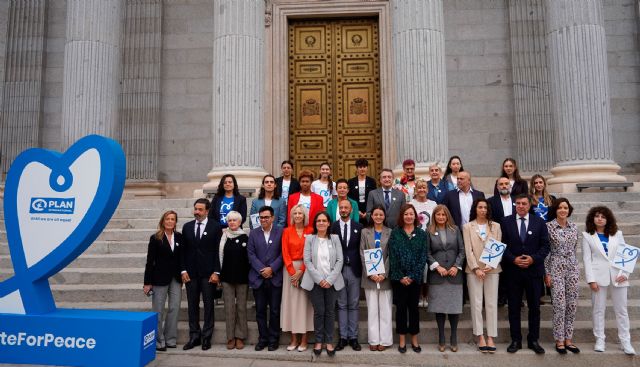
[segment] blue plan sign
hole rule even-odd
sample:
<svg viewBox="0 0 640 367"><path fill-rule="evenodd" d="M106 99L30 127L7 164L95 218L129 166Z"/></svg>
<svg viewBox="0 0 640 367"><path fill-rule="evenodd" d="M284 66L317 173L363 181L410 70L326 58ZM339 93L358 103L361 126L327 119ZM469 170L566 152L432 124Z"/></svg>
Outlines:
<svg viewBox="0 0 640 367"><path fill-rule="evenodd" d="M100 234L112 216L122 195L125 181L125 155L118 143L108 138L92 135L81 139L63 154L43 149L30 149L20 154L10 167L5 184L4 211L8 242L15 275L0 283L0 363L40 364L86 366L144 366L155 358L155 337L157 317L155 313L95 310L57 309L53 297L48 280L79 256Z"/></svg>

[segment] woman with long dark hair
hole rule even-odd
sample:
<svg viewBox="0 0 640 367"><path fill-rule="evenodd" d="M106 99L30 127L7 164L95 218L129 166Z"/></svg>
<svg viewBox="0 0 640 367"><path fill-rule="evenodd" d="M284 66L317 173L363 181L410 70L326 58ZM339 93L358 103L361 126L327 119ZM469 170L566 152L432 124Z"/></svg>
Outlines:
<svg viewBox="0 0 640 367"><path fill-rule="evenodd" d="M264 206L271 206L274 210L274 225L284 228L286 225L285 221L287 216L286 209L287 211L287 205L286 201L280 198L277 188L276 178L272 174L268 174L263 177L261 187L259 193L258 198L253 200L251 205L250 216L251 219L250 224L251 229L259 227L260 225L257 219L259 209Z"/></svg>
<svg viewBox="0 0 640 367"><path fill-rule="evenodd" d="M501 173L499 177L504 177L509 178L511 187L511 192L512 198L520 194L528 194L528 185L526 180L522 179L519 172L515 159L511 158L506 158L502 164ZM494 195L499 195L497 184L494 188Z"/></svg>
<svg viewBox="0 0 640 367"><path fill-rule="evenodd" d="M447 184L447 191L454 190L457 188L457 176L459 172L463 172L464 170L460 157L456 155L450 157L445 171L444 178Z"/></svg>
<svg viewBox="0 0 640 367"><path fill-rule="evenodd" d="M247 214L246 198L240 194L238 185L235 176L231 174L226 174L221 177L217 190L217 191L212 200L208 216L209 218L218 222L222 228L228 227L226 220L227 214L231 211L239 212L242 217L241 226L245 222Z"/></svg>
<svg viewBox="0 0 640 367"><path fill-rule="evenodd" d="M328 162L324 162L320 164L319 174L319 178L311 183L311 191L319 195L323 198L323 204L326 209L328 204L331 199L337 196L336 188L332 180L331 167Z"/></svg>

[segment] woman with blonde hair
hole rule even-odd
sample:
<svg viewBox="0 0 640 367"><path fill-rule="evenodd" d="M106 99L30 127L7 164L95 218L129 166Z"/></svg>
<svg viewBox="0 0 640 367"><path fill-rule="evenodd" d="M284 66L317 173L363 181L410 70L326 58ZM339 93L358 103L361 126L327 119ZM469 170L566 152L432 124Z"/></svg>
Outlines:
<svg viewBox="0 0 640 367"><path fill-rule="evenodd" d="M549 209L553 204L556 198L548 193L546 180L541 174L534 174L531 179L529 189L529 194L532 200L532 209L536 215L546 222L553 220L549 214Z"/></svg>
<svg viewBox="0 0 640 367"><path fill-rule="evenodd" d="M227 342L226 349L244 349L244 340L248 337L247 309L249 261L247 249L248 236L241 227L242 217L241 213L234 211L230 211L225 218L229 226L223 230L219 247L219 256L221 269L220 278L223 290Z"/></svg>
<svg viewBox="0 0 640 367"><path fill-rule="evenodd" d="M464 243L460 231L455 225L452 217L446 206L438 205L434 210L428 232L430 245L427 254L427 262L430 271L428 279L429 287L429 299L428 312L435 313L438 327L439 341L438 350L443 353L445 349L445 337L444 328L445 320L448 316L451 329L450 346L451 352L457 352L458 348L457 341L457 327L463 304L463 282L462 269L465 259Z"/></svg>
<svg viewBox="0 0 640 367"><path fill-rule="evenodd" d="M177 340L177 327L182 291L181 270L181 251L182 237L180 233L175 231L178 218L176 211L168 210L161 216L156 233L151 236L149 240L144 277L144 294L152 297L152 310L158 313L156 339L156 350L165 351L169 348L175 348ZM165 303L168 297L168 310L165 309Z"/></svg>
<svg viewBox="0 0 640 367"><path fill-rule="evenodd" d="M283 274L283 285L280 317L282 332L291 332L291 342L287 348L288 352L296 349L300 352L307 350L307 332L313 330L313 310L307 294L300 286L301 280L305 272L304 257L304 246L306 237L312 233L313 229L308 226L309 219L307 214L307 210L303 205L295 204L289 214L289 225L284 230L282 236L282 255L284 267L287 273ZM298 343L298 334L302 335Z"/></svg>

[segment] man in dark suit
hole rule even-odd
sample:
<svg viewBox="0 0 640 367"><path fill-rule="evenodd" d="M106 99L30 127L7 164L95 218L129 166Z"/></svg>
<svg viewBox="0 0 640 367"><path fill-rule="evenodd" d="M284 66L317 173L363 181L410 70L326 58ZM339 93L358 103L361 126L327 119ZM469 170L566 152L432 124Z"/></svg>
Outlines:
<svg viewBox="0 0 640 367"><path fill-rule="evenodd" d="M506 177L501 177L497 179L496 185L499 195L492 196L488 201L491 207L492 220L500 224L503 218L512 215L515 210L515 201L513 197L510 193L510 180Z"/></svg>
<svg viewBox="0 0 640 367"><path fill-rule="evenodd" d="M277 350L279 345L280 325L280 314L283 274L282 270L283 264L281 244L282 229L277 226L273 226L274 216L274 210L268 206L264 206L259 209L259 218L261 227L253 229L249 235L247 250L250 264L249 279L249 285L253 290L254 297L256 304L256 318L259 334L259 340L255 347L256 352L268 347L269 352ZM267 322L267 308L269 308L269 317Z"/></svg>
<svg viewBox="0 0 640 367"><path fill-rule="evenodd" d="M359 351L361 347L358 341L358 314L361 283L362 267L360 255L360 241L362 229L362 225L350 219L352 209L351 204L348 199L343 199L338 204L338 210L341 218L331 225L330 232L339 236L340 238L344 261L342 271L342 275L346 286L339 291L337 301L338 311L340 340L336 347L336 350L342 350L346 345L350 345L354 350Z"/></svg>
<svg viewBox="0 0 640 367"><path fill-rule="evenodd" d="M354 177L348 180L349 191L347 196L358 203L359 217L360 224L367 225L366 210L367 200L370 192L376 188L376 181L371 177L367 176L368 170L368 162L365 158L360 158L355 161L357 175Z"/></svg>
<svg viewBox="0 0 640 367"><path fill-rule="evenodd" d="M502 241L507 245L503 255L502 264L507 277L508 309L511 337L512 341L507 350L511 354L522 348L522 340L520 316L521 301L523 290L526 294L528 309L528 319L529 333L527 337L528 348L533 350L536 354L544 354L544 349L538 344L540 323L540 311L539 304L542 291L542 281L544 274L544 260L550 251L547 227L544 221L537 216L530 214L531 200L526 194L521 194L515 197L516 207L516 213L503 219L501 224L502 234Z"/></svg>
<svg viewBox="0 0 640 367"><path fill-rule="evenodd" d="M182 230L183 240L181 275L186 288L188 305L189 333L190 340L184 345L183 349L188 350L201 344L203 350L211 349L211 341L214 325L214 291L219 281L220 266L219 255L219 245L221 237L221 228L217 222L208 218L210 203L207 199L197 199L194 204L194 214L195 220L185 223ZM204 323L201 330L199 320L200 311L199 307L200 299L202 293L204 308Z"/></svg>
<svg viewBox="0 0 640 367"><path fill-rule="evenodd" d="M394 229L397 225L397 220L401 207L405 202L405 195L400 191L392 188L393 180L393 171L385 168L380 172L380 179L381 187L370 192L367 202L366 210L367 214L367 220L370 220L371 212L376 205L382 205L385 209L386 213L385 224L388 227Z"/></svg>
<svg viewBox="0 0 640 367"><path fill-rule="evenodd" d="M471 175L466 171L458 173L457 184L457 190L452 190L446 193L443 203L449 210L453 218L456 225L460 228L469 221L470 214L473 201L479 198L485 198L484 193L471 187Z"/></svg>

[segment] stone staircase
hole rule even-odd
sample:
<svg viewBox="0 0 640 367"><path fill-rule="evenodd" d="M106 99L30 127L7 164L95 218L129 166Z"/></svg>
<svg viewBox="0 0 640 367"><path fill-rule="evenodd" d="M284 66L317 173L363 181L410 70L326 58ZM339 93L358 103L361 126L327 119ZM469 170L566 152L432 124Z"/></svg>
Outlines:
<svg viewBox="0 0 640 367"><path fill-rule="evenodd" d="M161 214L168 209L176 210L179 217L179 226L192 219L191 208L194 199L164 199L160 200L132 199L122 201L113 217L103 232L89 249L65 269L50 279L51 286L58 307L97 309L113 309L137 311L149 311L152 302L141 292L148 239L154 231ZM640 245L640 193L583 193L565 195L572 203L575 209L572 219L583 230L586 213L592 205L606 205L614 211L627 242L636 246ZM574 340L584 349L590 349L593 339L591 328L591 304L588 286L581 280ZM632 340L637 343L640 339L640 278L638 270L631 278L628 307L631 321ZM0 210L0 281L13 275L4 226L4 212ZM421 309L420 343L435 343L437 335L434 316ZM552 339L552 306L548 304L542 306L541 341L551 347ZM465 305L459 326L460 344L473 342L469 306ZM215 320L214 343L225 344L224 310L220 303L215 310ZM499 336L497 342L506 344L509 340L507 308L499 308ZM185 343L188 337L186 306L186 295L183 295L179 326L179 343ZM618 340L613 311L609 303L607 310L607 321L606 330L609 343ZM249 344L257 342L257 330L253 300L249 299ZM361 300L360 311L359 337L362 344L367 342L366 315L366 304ZM526 336L526 306L523 310L523 332ZM283 336L281 343L288 343L288 336Z"/></svg>

